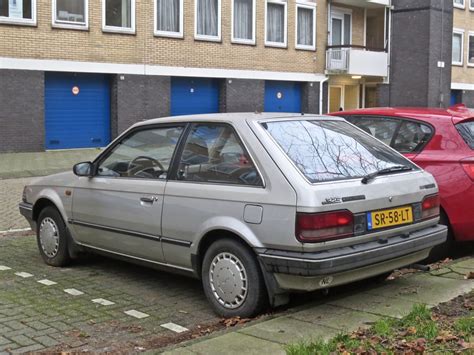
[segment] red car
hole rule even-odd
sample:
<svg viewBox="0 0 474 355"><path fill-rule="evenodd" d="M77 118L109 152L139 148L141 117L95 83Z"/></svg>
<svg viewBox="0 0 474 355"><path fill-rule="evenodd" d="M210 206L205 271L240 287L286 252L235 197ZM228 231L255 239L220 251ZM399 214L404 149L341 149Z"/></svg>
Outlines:
<svg viewBox="0 0 474 355"><path fill-rule="evenodd" d="M463 105L457 105L448 109L416 108L374 108L339 112L331 114L343 117L363 130L369 133L401 153L434 176L439 185L441 204L441 223L448 225L451 239L458 241L474 241L474 110L469 110Z"/></svg>

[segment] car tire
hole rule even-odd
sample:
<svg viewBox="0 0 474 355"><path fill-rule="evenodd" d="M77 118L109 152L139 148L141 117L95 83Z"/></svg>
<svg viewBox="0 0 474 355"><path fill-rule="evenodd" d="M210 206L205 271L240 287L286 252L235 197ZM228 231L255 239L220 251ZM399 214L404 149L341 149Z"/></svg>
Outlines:
<svg viewBox="0 0 474 355"><path fill-rule="evenodd" d="M70 256L68 250L68 232L62 217L57 209L49 205L40 212L37 222L37 242L40 253L45 263L52 266L58 267L67 265L70 261Z"/></svg>
<svg viewBox="0 0 474 355"><path fill-rule="evenodd" d="M261 269L255 255L248 247L237 241L230 239L221 239L211 244L205 254L202 265L202 282L205 294L215 312L222 317L229 318L238 316L242 318L248 318L257 315L266 305L268 301L267 292Z"/></svg>

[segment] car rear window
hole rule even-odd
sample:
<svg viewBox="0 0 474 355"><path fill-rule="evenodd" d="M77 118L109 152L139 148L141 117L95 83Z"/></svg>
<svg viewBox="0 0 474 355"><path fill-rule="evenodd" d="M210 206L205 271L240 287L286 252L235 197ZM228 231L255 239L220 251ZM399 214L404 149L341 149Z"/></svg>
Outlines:
<svg viewBox="0 0 474 355"><path fill-rule="evenodd" d="M289 121L277 121L263 123L263 127L267 130L284 152L311 183L359 178L382 169L403 165L414 169L418 168L402 156L371 136L366 134L344 121L312 120L291 120Z"/></svg>
<svg viewBox="0 0 474 355"><path fill-rule="evenodd" d="M469 146L472 149L474 149L474 121L471 121L467 122L463 122L456 125L456 127L458 131L464 140Z"/></svg>

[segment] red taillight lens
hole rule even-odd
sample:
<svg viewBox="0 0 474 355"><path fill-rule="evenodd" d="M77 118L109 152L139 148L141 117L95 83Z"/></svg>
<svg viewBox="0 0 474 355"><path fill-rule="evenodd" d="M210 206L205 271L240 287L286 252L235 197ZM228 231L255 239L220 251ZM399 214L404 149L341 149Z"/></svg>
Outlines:
<svg viewBox="0 0 474 355"><path fill-rule="evenodd" d="M350 211L344 210L338 211L312 214L302 213L298 213L296 217L296 236L299 241L305 243L310 243L327 241L335 239L345 238L353 236L354 217Z"/></svg>
<svg viewBox="0 0 474 355"><path fill-rule="evenodd" d="M474 163L461 163L461 165L465 172L472 181L474 181Z"/></svg>
<svg viewBox="0 0 474 355"><path fill-rule="evenodd" d="M438 194L435 195L433 195L425 197L422 203L422 219L432 218L440 215L440 198Z"/></svg>

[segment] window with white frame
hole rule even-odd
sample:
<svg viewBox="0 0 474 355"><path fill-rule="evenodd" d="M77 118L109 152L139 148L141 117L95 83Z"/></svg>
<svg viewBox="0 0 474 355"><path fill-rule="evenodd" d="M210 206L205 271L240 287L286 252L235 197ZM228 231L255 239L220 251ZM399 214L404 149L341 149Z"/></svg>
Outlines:
<svg viewBox="0 0 474 355"><path fill-rule="evenodd" d="M221 40L221 0L195 0L195 38L199 39L210 40Z"/></svg>
<svg viewBox="0 0 474 355"><path fill-rule="evenodd" d="M0 23L7 23L28 24L32 25L36 24L36 0L0 0Z"/></svg>
<svg viewBox="0 0 474 355"><path fill-rule="evenodd" d="M155 35L163 36L176 37L183 37L183 0L155 0Z"/></svg>
<svg viewBox="0 0 474 355"><path fill-rule="evenodd" d="M53 9L54 25L60 27L88 27L88 0L53 0Z"/></svg>
<svg viewBox="0 0 474 355"><path fill-rule="evenodd" d="M239 43L255 44L255 34L256 0L232 0L232 41Z"/></svg>
<svg viewBox="0 0 474 355"><path fill-rule="evenodd" d="M316 3L296 3L296 48L298 49L315 50L316 48L315 40L316 32Z"/></svg>
<svg viewBox="0 0 474 355"><path fill-rule="evenodd" d="M335 46L341 46L348 45L352 44L352 12L349 10L337 8L333 8L333 11L331 13L331 22L330 26L331 30L330 35L330 45Z"/></svg>
<svg viewBox="0 0 474 355"><path fill-rule="evenodd" d="M455 7L464 9L465 7L465 0L453 0L453 6Z"/></svg>
<svg viewBox="0 0 474 355"><path fill-rule="evenodd" d="M135 32L135 0L103 0L103 31L124 32Z"/></svg>
<svg viewBox="0 0 474 355"><path fill-rule="evenodd" d="M474 32L469 32L468 37L468 53L467 64L470 66L474 66Z"/></svg>
<svg viewBox="0 0 474 355"><path fill-rule="evenodd" d="M269 46L286 47L287 43L287 5L286 1L278 0L266 0L265 21L265 45Z"/></svg>
<svg viewBox="0 0 474 355"><path fill-rule="evenodd" d="M460 30L454 30L453 34L452 47L452 64L455 65L463 65L463 50L464 32Z"/></svg>
<svg viewBox="0 0 474 355"><path fill-rule="evenodd" d="M469 9L472 11L474 11L474 0L470 0L469 5Z"/></svg>

